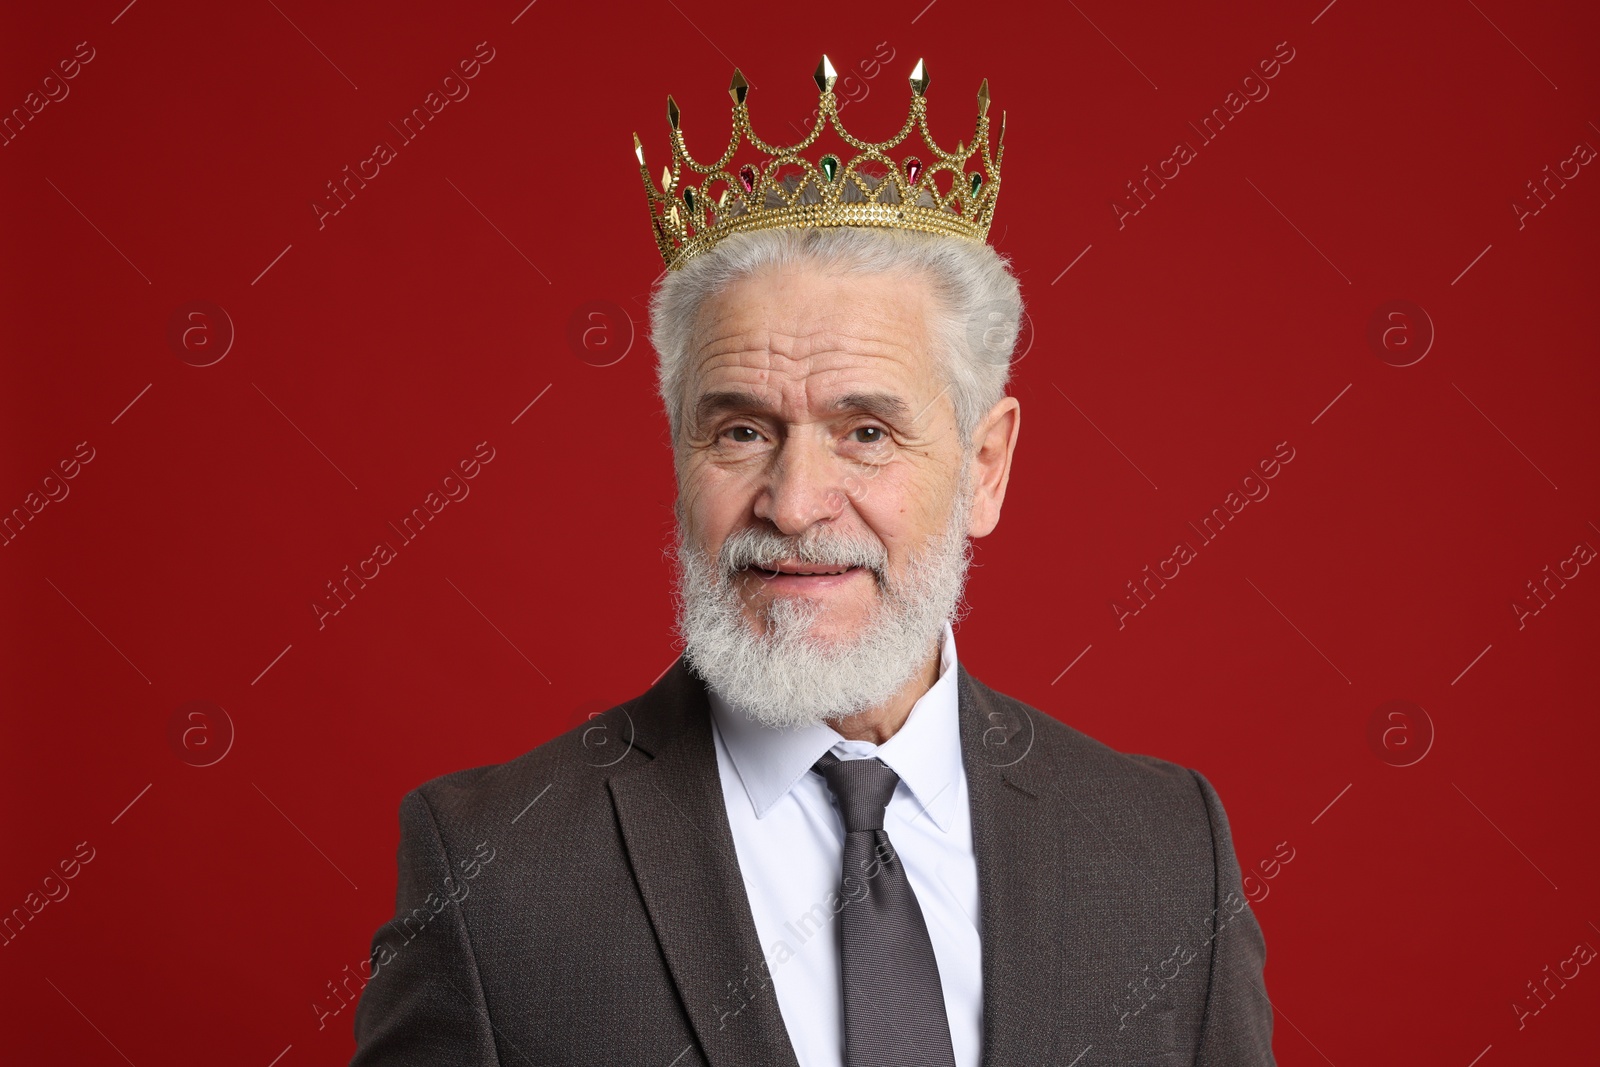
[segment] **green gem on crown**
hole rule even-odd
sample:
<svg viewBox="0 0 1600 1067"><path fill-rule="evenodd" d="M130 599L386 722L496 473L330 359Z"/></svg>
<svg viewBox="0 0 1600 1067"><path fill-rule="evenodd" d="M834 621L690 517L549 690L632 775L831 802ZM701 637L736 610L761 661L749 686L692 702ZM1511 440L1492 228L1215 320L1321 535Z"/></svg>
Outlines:
<svg viewBox="0 0 1600 1067"><path fill-rule="evenodd" d="M834 156L830 154L822 157L820 161L821 168L824 172L827 179L830 183L834 181L840 165L839 160Z"/></svg>

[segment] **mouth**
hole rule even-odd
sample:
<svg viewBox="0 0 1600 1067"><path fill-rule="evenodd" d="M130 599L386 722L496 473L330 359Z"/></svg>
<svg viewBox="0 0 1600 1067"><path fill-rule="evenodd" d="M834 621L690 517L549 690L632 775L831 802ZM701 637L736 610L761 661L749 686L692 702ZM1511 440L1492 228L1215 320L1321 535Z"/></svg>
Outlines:
<svg viewBox="0 0 1600 1067"><path fill-rule="evenodd" d="M859 568L857 566L840 563L790 563L781 561L773 564L759 564L751 566L746 570L766 576L775 576L782 575L806 577L840 575Z"/></svg>
<svg viewBox="0 0 1600 1067"><path fill-rule="evenodd" d="M865 567L840 563L794 563L780 561L774 564L748 567L743 573L753 576L769 589L794 590L819 590L843 584L852 580L857 573L869 573Z"/></svg>

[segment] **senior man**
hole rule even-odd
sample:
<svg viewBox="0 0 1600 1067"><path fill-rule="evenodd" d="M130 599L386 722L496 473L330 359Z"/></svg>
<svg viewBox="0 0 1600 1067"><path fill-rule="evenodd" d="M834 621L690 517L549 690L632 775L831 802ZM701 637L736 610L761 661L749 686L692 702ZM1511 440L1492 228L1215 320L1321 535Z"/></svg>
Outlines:
<svg viewBox="0 0 1600 1067"><path fill-rule="evenodd" d="M773 147L751 131L745 79L734 72L734 133L725 154L703 165L688 152L670 96L672 162L657 187L634 138L657 246L668 268L652 303L652 330L679 485L674 562L682 656L648 691L510 763L437 778L402 800L397 917L376 933L356 1020L357 1064L621 1064L846 1067L1156 1064L1272 1064L1261 933L1244 899L1224 811L1203 776L1165 761L1120 754L974 678L958 660L954 634L973 539L996 529L1020 433L1020 404L1004 393L1022 301L1006 262L985 243L999 186L1000 144L991 153L986 82L973 139L947 151L927 133L924 65L913 72L911 113L897 137L871 146L839 126L831 65L822 60L817 125L799 145ZM827 129L857 154L821 154Z"/></svg>

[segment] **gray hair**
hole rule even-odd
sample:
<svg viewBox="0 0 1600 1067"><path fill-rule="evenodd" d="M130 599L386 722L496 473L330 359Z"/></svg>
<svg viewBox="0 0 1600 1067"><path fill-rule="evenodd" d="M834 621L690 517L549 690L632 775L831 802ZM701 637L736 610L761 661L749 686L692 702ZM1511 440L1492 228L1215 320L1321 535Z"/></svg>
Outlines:
<svg viewBox="0 0 1600 1067"><path fill-rule="evenodd" d="M970 456L979 421L1004 395L1023 313L1020 288L1007 259L984 242L901 229L858 226L760 230L730 235L674 272L670 270L653 293L650 308L651 342L658 352L657 385L667 413L674 450L681 445L689 361L697 318L705 300L734 282L770 269L800 264L815 266L830 274L914 273L928 279L934 299L934 322L929 324L936 364L952 399L963 454Z"/></svg>

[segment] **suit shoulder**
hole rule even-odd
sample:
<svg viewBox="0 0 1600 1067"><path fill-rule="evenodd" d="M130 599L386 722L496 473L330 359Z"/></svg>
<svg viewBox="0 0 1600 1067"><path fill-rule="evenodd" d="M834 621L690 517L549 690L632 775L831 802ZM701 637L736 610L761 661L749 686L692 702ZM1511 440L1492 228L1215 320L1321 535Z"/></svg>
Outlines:
<svg viewBox="0 0 1600 1067"><path fill-rule="evenodd" d="M997 690L968 675L976 690L1007 718L1016 720L1042 750L1046 763L1078 781L1102 790L1130 793L1150 799L1161 798L1189 807L1204 804L1202 780L1199 773L1181 764L1151 755L1121 752L1031 705Z"/></svg>
<svg viewBox="0 0 1600 1067"><path fill-rule="evenodd" d="M547 822L551 808L567 818L606 800L606 777L630 756L633 738L626 705L619 705L550 739L510 761L460 770L434 778L413 789L405 800L420 799L444 834L519 821L537 805L543 809Z"/></svg>

